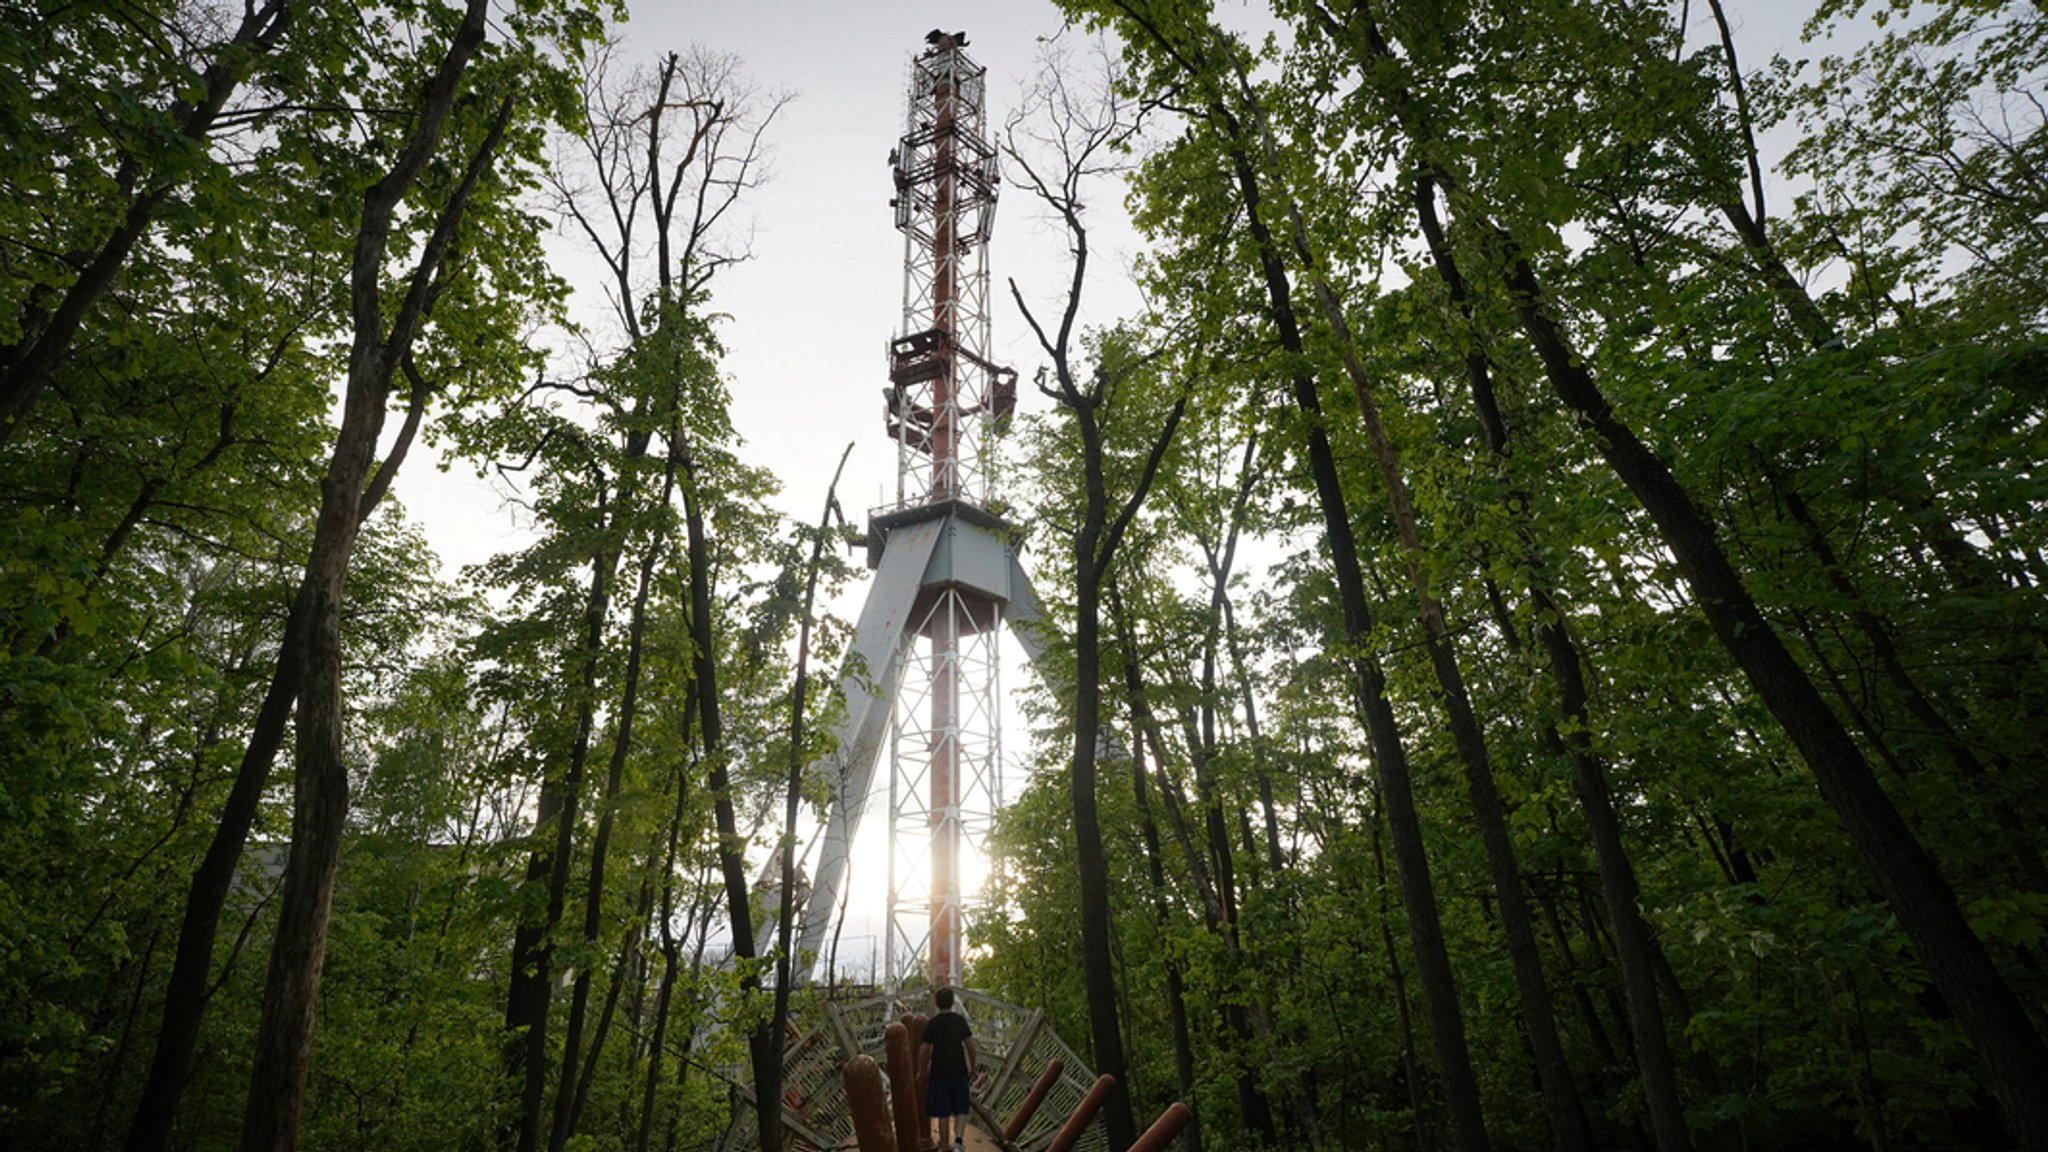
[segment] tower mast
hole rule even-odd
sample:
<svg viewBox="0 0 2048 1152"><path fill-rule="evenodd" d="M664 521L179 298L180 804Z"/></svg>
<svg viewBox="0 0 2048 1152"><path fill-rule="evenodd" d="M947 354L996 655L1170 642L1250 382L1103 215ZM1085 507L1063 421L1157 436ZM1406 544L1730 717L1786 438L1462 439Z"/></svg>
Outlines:
<svg viewBox="0 0 2048 1152"><path fill-rule="evenodd" d="M985 132L985 70L966 55L966 34L933 31L911 67L906 129L891 159L896 227L905 235L903 330L891 343L888 429L898 448L898 498L901 511L961 504L984 510L991 495L991 425L1015 408L1015 373L990 362L987 251L1000 184L996 152ZM892 764L890 931L885 951L892 976L922 948L932 984L959 982L963 839L977 838L999 799L996 717L996 601L984 592L955 583L922 590L918 632L929 644L923 679L927 726L921 731L899 701ZM929 887L921 900L910 889L922 871Z"/></svg>
<svg viewBox="0 0 2048 1152"><path fill-rule="evenodd" d="M1016 373L991 361L987 251L1000 184L997 153L986 132L985 69L966 55L966 34L934 30L911 63L906 128L890 158L895 224L905 237L902 326L889 344L884 426L897 451L895 502L869 514L868 563L875 571L841 685L847 704L834 757L818 767L832 780L834 795L800 941L802 971L833 962L827 941L885 733L890 760L888 903L882 979L892 990L917 971L932 984L961 982L963 910L972 899L974 878L964 873L1001 804L998 632L1009 624L1034 662L1040 652L1038 607L1014 552L1009 527L994 509L994 435L1016 407Z"/></svg>
<svg viewBox="0 0 2048 1152"><path fill-rule="evenodd" d="M927 49L912 61L906 129L890 159L896 192L890 203L905 241L902 332L891 342L887 429L898 448L898 506L960 499L984 506L992 494L990 426L1011 414L1016 400L1016 372L990 362L989 274L985 257L1001 183L996 150L986 134L985 69L965 54L966 34L934 31L927 36Z"/></svg>

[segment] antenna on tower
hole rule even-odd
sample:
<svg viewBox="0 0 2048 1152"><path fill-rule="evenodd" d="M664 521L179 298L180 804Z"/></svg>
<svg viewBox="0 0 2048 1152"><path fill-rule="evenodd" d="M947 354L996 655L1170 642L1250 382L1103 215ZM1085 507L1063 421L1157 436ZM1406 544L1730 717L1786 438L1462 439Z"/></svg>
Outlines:
<svg viewBox="0 0 2048 1152"><path fill-rule="evenodd" d="M992 427L1012 413L1016 402L1016 371L991 362L987 253L1001 182L998 155L986 132L985 69L965 54L966 33L933 30L926 37L927 48L912 61L905 132L891 155L895 224L905 237L903 315L898 335L890 342L885 427L898 449L898 504L904 506L954 499L986 504L993 460Z"/></svg>

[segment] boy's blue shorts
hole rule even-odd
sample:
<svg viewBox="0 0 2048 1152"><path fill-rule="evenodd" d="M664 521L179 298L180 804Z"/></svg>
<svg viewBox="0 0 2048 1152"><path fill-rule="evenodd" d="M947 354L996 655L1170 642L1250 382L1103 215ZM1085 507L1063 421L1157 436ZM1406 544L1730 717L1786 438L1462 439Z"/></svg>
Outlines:
<svg viewBox="0 0 2048 1152"><path fill-rule="evenodd" d="M969 1081L965 1078L933 1078L929 1086L927 1104L927 1114L934 1118L966 1115L969 1111Z"/></svg>

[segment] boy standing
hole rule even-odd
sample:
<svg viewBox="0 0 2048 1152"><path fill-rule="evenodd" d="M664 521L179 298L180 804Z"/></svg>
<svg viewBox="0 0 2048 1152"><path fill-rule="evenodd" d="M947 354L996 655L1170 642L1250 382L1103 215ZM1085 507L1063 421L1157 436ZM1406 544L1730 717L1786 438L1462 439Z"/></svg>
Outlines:
<svg viewBox="0 0 2048 1152"><path fill-rule="evenodd" d="M925 1026L920 1054L921 1060L928 1070L927 1112L938 1124L938 1148L964 1149L964 1135L969 1105L970 1083L978 1058L971 1028L965 1017L955 1010L955 990L943 985L934 992L934 1003L938 1011Z"/></svg>

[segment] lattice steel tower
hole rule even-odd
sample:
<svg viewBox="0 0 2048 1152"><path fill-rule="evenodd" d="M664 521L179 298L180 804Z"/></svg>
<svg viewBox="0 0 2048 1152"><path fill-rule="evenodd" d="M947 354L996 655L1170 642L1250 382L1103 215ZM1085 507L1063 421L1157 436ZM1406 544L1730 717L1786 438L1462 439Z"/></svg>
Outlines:
<svg viewBox="0 0 2048 1152"><path fill-rule="evenodd" d="M985 70L965 54L966 35L934 30L911 65L906 129L891 157L896 225L905 238L902 328L889 345L884 423L899 460L895 502L869 516L869 565L876 569L842 685L848 701L836 757L819 767L833 782L834 799L800 939L806 973L823 949L846 877L849 847L861 821L883 732L889 732L889 888L883 978L893 988L919 968L932 984L961 982L962 913L974 894L961 867L978 848L1001 802L998 625L1011 624L1035 661L1037 609L1001 518L989 509L995 459L993 436L1016 405L1016 373L991 361L987 252L1000 185L997 154L985 131Z"/></svg>

